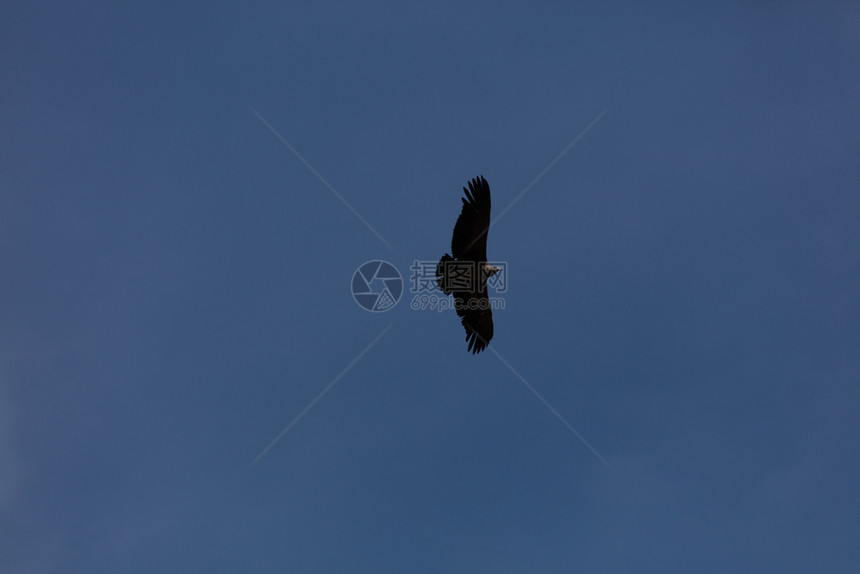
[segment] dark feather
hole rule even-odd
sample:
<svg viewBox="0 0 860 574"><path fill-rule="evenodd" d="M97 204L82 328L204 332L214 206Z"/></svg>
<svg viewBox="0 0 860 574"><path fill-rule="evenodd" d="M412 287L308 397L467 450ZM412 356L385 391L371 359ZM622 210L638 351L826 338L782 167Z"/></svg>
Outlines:
<svg viewBox="0 0 860 574"><path fill-rule="evenodd" d="M462 199L463 207L454 229L451 247L453 257L458 260L479 261L486 261L486 244L490 220L491 202L489 185L482 175L480 178L475 178L468 183L469 188L464 190L466 197Z"/></svg>
<svg viewBox="0 0 860 574"><path fill-rule="evenodd" d="M461 199L463 206L454 229L451 246L453 257L447 254L443 256L437 267L437 282L445 294L453 294L455 298L455 309L466 332L467 350L474 354L484 350L488 345L493 336L493 321L489 298L486 292L485 278L481 271L487 260L486 245L490 220L491 203L489 186L485 178L481 176L470 181L464 191L465 197ZM476 277L468 289L446 286L446 265L453 261L474 263Z"/></svg>
<svg viewBox="0 0 860 574"><path fill-rule="evenodd" d="M493 320L489 299L486 293L475 295L464 296L455 292L457 313L466 332L467 350L474 354L484 350L488 345L493 336Z"/></svg>

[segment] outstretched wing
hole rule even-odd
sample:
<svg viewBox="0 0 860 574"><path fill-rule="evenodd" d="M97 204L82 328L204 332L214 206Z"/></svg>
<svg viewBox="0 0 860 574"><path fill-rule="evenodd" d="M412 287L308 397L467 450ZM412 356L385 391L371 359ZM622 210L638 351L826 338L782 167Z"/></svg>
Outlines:
<svg viewBox="0 0 860 574"><path fill-rule="evenodd" d="M486 294L473 295L465 293L455 293L456 301L456 311L466 332L467 350L474 354L483 351L488 345L493 336L493 326L492 311L489 304L489 300Z"/></svg>
<svg viewBox="0 0 860 574"><path fill-rule="evenodd" d="M486 243L490 220L491 202L489 185L483 176L474 179L468 183L469 189L464 188L465 198L462 198L463 207L454 229L451 247L454 258L458 260L486 261Z"/></svg>

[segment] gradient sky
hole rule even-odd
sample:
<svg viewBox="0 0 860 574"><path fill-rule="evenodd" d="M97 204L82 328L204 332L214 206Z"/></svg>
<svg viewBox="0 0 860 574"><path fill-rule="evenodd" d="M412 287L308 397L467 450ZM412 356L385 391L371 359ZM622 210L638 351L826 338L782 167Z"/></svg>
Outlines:
<svg viewBox="0 0 860 574"><path fill-rule="evenodd" d="M0 572L14 573L88 572L455 572L854 573L860 571L860 162L860 11L855 3L748 2L686 3L365 3L5 3L0 25ZM437 260L448 247L466 180L484 174L498 215L604 110L605 115L490 229L488 257L508 263L509 283L490 352L471 356L454 312L410 311L408 291L394 309L377 315L359 308L348 291L354 270L370 259L387 259L407 276L412 260ZM286 139L391 247L387 247L259 118ZM335 379L336 383L256 464L253 459ZM529 384L606 459L606 466L528 389Z"/></svg>

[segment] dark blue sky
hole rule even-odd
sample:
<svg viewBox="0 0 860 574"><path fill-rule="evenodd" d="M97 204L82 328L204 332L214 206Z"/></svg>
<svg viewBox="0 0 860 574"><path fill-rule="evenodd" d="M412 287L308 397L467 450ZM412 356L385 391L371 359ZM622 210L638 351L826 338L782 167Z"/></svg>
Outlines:
<svg viewBox="0 0 860 574"><path fill-rule="evenodd" d="M850 3L603 4L518 4L288 3L230 4L12 2L0 24L0 572L220 572L857 572L860 565L860 426L860 10ZM412 260L436 260L448 249L463 184L482 173L489 181L498 215L606 108L608 112L490 229L488 257L509 264L505 309L496 312L493 351L469 355L455 314L409 310L410 292L386 314L367 313L350 296L351 275L367 259L388 259L407 277ZM609 462L605 466L527 387L531 386ZM259 119L254 110L334 188L335 194ZM254 458L303 411L305 415L253 465ZM391 250L337 197L338 193L390 244Z"/></svg>

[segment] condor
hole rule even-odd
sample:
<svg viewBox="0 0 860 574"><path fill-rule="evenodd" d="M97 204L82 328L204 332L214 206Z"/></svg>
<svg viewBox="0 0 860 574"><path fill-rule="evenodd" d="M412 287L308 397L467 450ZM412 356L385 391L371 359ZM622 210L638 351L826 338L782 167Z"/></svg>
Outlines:
<svg viewBox="0 0 860 574"><path fill-rule="evenodd" d="M451 254L445 253L437 265L436 278L438 286L446 295L453 294L455 301L455 309L466 332L467 350L474 354L485 350L493 336L493 325L492 312L487 292L487 279L501 270L487 264L486 245L490 221L491 202L489 185L482 175L468 183L468 189L463 188L466 197L462 199L463 207L454 229L451 246Z"/></svg>

